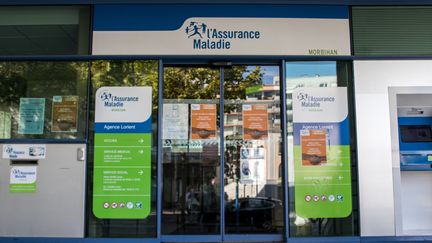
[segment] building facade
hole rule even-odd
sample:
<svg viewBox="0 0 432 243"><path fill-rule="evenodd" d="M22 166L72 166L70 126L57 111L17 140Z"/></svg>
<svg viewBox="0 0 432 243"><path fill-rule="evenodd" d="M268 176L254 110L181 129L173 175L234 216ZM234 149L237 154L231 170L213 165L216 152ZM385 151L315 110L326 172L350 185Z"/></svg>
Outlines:
<svg viewBox="0 0 432 243"><path fill-rule="evenodd" d="M429 72L432 61L432 8L428 2L344 1L217 2L83 1L79 2L17 1L0 5L0 139L2 150L0 169L0 241L85 241L204 242L341 241L345 242L411 240L432 240L432 173L432 81Z"/></svg>

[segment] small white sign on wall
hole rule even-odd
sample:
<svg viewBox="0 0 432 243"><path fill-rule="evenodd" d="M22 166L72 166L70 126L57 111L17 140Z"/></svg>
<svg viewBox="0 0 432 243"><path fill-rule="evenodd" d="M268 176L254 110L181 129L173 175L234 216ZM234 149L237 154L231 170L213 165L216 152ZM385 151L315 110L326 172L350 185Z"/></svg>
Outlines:
<svg viewBox="0 0 432 243"><path fill-rule="evenodd" d="M24 160L45 159L46 155L46 145L44 144L4 144L3 147L3 153L2 158L5 159L10 159L14 160L19 159Z"/></svg>

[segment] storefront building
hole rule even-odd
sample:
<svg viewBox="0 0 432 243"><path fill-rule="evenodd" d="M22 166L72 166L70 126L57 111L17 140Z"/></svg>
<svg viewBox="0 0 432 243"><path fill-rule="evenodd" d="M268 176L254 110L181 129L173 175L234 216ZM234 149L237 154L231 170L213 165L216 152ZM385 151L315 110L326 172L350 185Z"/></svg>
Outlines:
<svg viewBox="0 0 432 243"><path fill-rule="evenodd" d="M26 1L14 0L0 6L0 137L2 152L0 163L0 241L9 242L103 242L304 242L417 241L432 240L432 79L429 71L432 64L432 7L423 1L322 1L275 1L197 2L163 1L159 3L148 1Z"/></svg>

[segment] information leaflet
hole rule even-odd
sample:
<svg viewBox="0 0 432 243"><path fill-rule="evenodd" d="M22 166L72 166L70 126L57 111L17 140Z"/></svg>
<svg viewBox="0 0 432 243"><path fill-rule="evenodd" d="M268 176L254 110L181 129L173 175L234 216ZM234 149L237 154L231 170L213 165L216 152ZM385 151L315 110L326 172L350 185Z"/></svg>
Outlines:
<svg viewBox="0 0 432 243"><path fill-rule="evenodd" d="M267 139L268 135L268 117L267 104L257 104L253 105L249 104L244 104L242 108L243 118L243 140L260 140Z"/></svg>
<svg viewBox="0 0 432 243"><path fill-rule="evenodd" d="M191 139L212 139L216 138L216 104L191 104Z"/></svg>
<svg viewBox="0 0 432 243"><path fill-rule="evenodd" d="M45 99L43 98L20 98L19 115L19 119L18 134L43 134L44 129Z"/></svg>
<svg viewBox="0 0 432 243"><path fill-rule="evenodd" d="M78 114L78 96L53 96L52 113L52 125L51 132L77 132Z"/></svg>

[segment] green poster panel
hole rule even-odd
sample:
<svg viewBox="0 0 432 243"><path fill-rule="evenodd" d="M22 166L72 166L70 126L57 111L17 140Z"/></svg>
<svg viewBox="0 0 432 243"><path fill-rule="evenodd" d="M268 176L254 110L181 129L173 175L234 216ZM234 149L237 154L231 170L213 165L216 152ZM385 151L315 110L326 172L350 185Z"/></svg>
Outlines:
<svg viewBox="0 0 432 243"><path fill-rule="evenodd" d="M145 219L151 211L151 154L152 132L151 127L152 121L151 117L152 107L152 92L151 87L101 87L96 93L94 159L93 198L93 213L97 218L108 219Z"/></svg>
<svg viewBox="0 0 432 243"><path fill-rule="evenodd" d="M293 93L293 109L294 159L295 199L295 209L298 216L305 218L343 218L349 216L352 211L351 171L349 130L346 89L345 87L336 88L298 88Z"/></svg>

